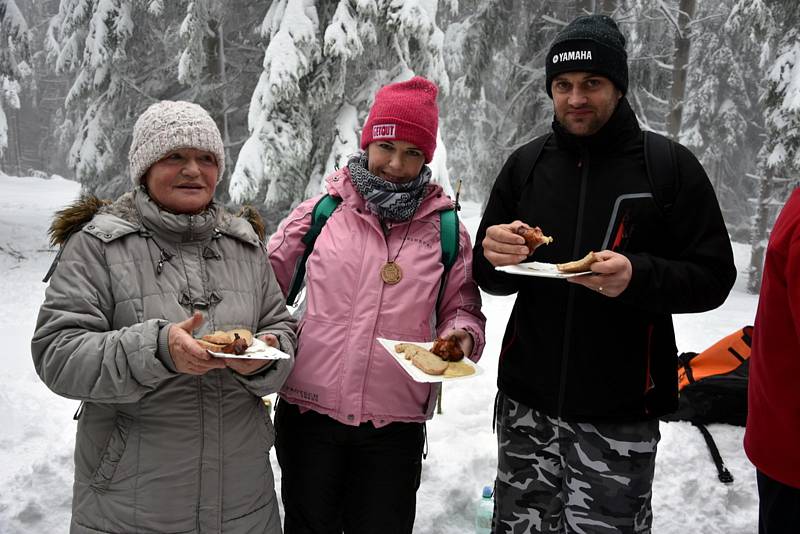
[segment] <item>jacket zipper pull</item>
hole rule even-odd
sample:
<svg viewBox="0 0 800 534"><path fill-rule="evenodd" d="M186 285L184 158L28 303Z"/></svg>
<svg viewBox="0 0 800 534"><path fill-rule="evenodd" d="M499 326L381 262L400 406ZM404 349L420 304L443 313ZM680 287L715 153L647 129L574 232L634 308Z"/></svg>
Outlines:
<svg viewBox="0 0 800 534"><path fill-rule="evenodd" d="M79 420L83 413L85 402L81 401L79 406L73 417L73 420Z"/></svg>
<svg viewBox="0 0 800 534"><path fill-rule="evenodd" d="M169 261L172 257L171 254L162 249L160 252L160 257L157 266L157 274L161 274L163 270L164 263Z"/></svg>

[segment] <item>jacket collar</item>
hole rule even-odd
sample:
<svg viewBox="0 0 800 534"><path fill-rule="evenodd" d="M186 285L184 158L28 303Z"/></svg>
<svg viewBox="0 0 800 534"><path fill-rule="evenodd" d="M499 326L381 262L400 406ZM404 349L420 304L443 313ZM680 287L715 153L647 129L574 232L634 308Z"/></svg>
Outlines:
<svg viewBox="0 0 800 534"><path fill-rule="evenodd" d="M618 151L631 139L642 136L636 116L625 97L619 100L618 104L612 115L599 131L589 136L576 136L570 133L557 121L553 119L552 128L559 147L574 152L579 152L586 149L591 153L609 153Z"/></svg>
<svg viewBox="0 0 800 534"><path fill-rule="evenodd" d="M206 210L198 214L177 214L161 209L140 186L133 192L135 208L142 225L148 230L159 236L166 238L169 242L185 242L200 241L210 238L214 232L217 221L218 209L213 200Z"/></svg>

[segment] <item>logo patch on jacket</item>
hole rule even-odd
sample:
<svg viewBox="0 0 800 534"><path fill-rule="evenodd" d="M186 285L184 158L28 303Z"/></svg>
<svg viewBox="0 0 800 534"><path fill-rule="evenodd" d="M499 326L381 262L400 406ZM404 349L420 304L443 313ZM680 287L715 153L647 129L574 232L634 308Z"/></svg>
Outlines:
<svg viewBox="0 0 800 534"><path fill-rule="evenodd" d="M378 125L373 125L372 129L373 139L384 138L394 138L395 136L396 124L376 124Z"/></svg>

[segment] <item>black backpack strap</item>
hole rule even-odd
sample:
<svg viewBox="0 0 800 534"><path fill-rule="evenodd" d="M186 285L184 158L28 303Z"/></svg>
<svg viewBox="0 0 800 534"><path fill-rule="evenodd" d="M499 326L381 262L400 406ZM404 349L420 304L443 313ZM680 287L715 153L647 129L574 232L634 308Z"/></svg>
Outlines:
<svg viewBox="0 0 800 534"><path fill-rule="evenodd" d="M676 156L675 143L667 137L646 130L643 135L645 167L655 203L664 215L669 214L674 202L677 192L678 170Z"/></svg>
<svg viewBox="0 0 800 534"><path fill-rule="evenodd" d="M752 342L753 326L749 325L742 328L742 339L748 347L751 347Z"/></svg>
<svg viewBox="0 0 800 534"><path fill-rule="evenodd" d="M683 368L689 383L693 383L696 382L693 375L693 370L691 364L691 360L698 355L696 352L687 352L681 353L678 357L678 363L679 367Z"/></svg>
<svg viewBox="0 0 800 534"><path fill-rule="evenodd" d="M290 283L286 301L290 305L295 305L295 301L305 281L305 266L308 258L313 250L315 242L325 224L342 199L326 194L321 197L312 210L312 222L311 226L305 235L301 239L305 246L304 252L295 269L292 279Z"/></svg>
<svg viewBox="0 0 800 534"><path fill-rule="evenodd" d="M520 176L522 181L516 184L515 194L520 195L525 184L530 181L533 175L535 167L540 157L544 147L552 136L552 132L533 139L526 148L527 152L530 156L527 160L529 167L526 172L519 172L515 175Z"/></svg>
<svg viewBox="0 0 800 534"><path fill-rule="evenodd" d="M734 481L734 477L724 465L721 455L711 434L703 424L692 420L692 424L700 431L704 438L717 470L719 480L728 485Z"/></svg>

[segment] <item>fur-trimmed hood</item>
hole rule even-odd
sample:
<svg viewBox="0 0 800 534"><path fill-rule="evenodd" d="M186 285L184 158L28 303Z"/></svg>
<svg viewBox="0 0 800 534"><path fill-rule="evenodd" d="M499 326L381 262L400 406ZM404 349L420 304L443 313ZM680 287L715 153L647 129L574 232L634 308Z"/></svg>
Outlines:
<svg viewBox="0 0 800 534"><path fill-rule="evenodd" d="M115 202L105 199L100 199L92 195L83 196L67 207L55 213L50 227L48 231L49 239L52 246L62 246L74 232L79 231L97 215L106 214L114 216L133 225L140 225L134 204L134 193L130 192L123 195ZM263 241L265 237L265 227L262 217L255 207L244 205L235 217L223 209L219 218L223 231L232 229L236 218L243 219L249 223L259 240Z"/></svg>

